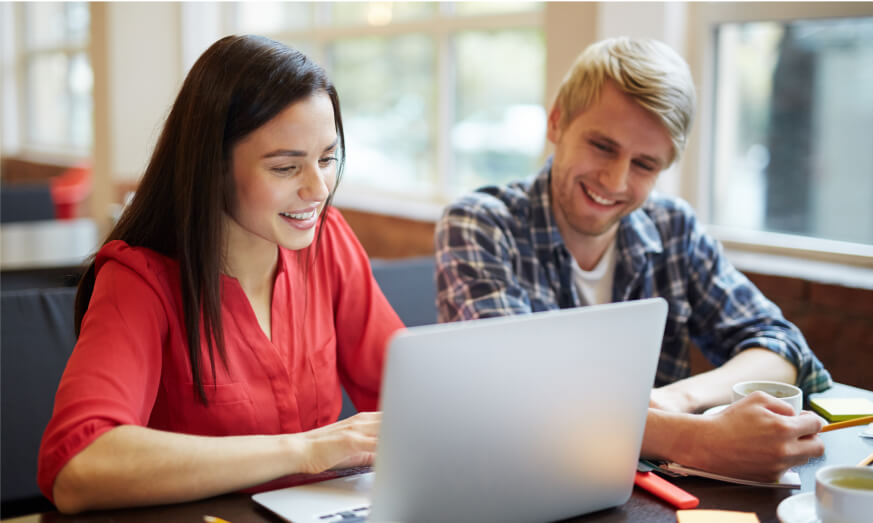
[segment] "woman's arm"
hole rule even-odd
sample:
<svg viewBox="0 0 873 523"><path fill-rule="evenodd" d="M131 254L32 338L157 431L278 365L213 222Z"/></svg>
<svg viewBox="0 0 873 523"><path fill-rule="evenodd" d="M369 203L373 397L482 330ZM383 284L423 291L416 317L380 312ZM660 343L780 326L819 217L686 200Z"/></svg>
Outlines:
<svg viewBox="0 0 873 523"><path fill-rule="evenodd" d="M132 425L119 426L104 433L69 461L57 475L53 488L54 502L62 513L75 513L87 510L171 503L194 500L241 489L294 473L316 473L330 468L369 464L373 461L381 418L381 413L362 413L337 423L304 433L272 436L243 436L209 437L173 433Z"/></svg>

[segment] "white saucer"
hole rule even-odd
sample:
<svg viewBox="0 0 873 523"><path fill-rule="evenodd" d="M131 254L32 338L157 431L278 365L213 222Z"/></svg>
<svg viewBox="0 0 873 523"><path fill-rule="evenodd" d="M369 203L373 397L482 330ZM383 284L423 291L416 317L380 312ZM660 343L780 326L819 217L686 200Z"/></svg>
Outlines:
<svg viewBox="0 0 873 523"><path fill-rule="evenodd" d="M785 499L778 505L777 512L777 516L781 523L820 523L821 520L817 517L815 502L815 492L807 492L794 495Z"/></svg>
<svg viewBox="0 0 873 523"><path fill-rule="evenodd" d="M711 415L720 412L729 406L729 404L723 404L725 405L720 405L712 407L706 410L701 414L705 415Z"/></svg>

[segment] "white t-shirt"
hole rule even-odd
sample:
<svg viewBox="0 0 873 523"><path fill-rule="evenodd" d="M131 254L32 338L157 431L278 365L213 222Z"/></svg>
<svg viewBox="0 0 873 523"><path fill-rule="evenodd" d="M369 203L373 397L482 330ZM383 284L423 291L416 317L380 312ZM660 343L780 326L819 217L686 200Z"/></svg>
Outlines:
<svg viewBox="0 0 873 523"><path fill-rule="evenodd" d="M595 268L590 271L584 271L574 259L573 268L573 277L576 290L583 305L591 305L608 303L612 301L612 291L616 259L617 241L613 240L603 255Z"/></svg>

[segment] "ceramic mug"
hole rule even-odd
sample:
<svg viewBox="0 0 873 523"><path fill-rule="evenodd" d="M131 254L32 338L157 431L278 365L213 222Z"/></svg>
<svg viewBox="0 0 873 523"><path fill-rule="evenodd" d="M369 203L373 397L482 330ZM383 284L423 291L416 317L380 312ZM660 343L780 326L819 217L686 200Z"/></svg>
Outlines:
<svg viewBox="0 0 873 523"><path fill-rule="evenodd" d="M816 512L822 523L869 523L873 517L873 468L856 466L828 466L820 469L815 473L816 483L815 497L816 503Z"/></svg>
<svg viewBox="0 0 873 523"><path fill-rule="evenodd" d="M803 394L801 389L793 385L772 381L748 381L735 384L732 388L732 402L737 402L745 397L755 391L762 391L771 395L789 404L797 415L802 409L803 405Z"/></svg>

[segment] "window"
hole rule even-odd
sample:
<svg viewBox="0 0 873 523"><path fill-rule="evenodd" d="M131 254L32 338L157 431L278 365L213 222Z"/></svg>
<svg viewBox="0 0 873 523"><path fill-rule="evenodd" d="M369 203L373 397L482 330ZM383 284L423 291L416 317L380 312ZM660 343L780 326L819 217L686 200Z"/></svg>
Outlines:
<svg viewBox="0 0 873 523"><path fill-rule="evenodd" d="M68 153L88 155L93 141L93 76L88 51L90 23L89 6L84 2L40 2L15 5L17 11L13 14L20 22L21 31L15 35L14 45L16 50L14 68L20 100L18 120L21 132L20 147L27 150Z"/></svg>
<svg viewBox="0 0 873 523"><path fill-rule="evenodd" d="M735 229L770 232L873 245L873 94L873 17L853 17L722 23L715 26L715 57L711 164L713 176L708 195L711 222Z"/></svg>
<svg viewBox="0 0 873 523"><path fill-rule="evenodd" d="M545 44L541 25L543 4L532 2L385 2L285 3L229 3L227 14L231 31L262 34L296 47L324 66L339 90L347 142L347 161L341 197L347 203L350 195L385 196L394 201L442 203L483 184L505 182L535 173L540 166L545 142Z"/></svg>

